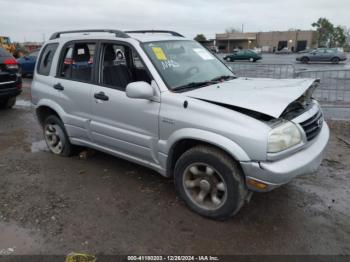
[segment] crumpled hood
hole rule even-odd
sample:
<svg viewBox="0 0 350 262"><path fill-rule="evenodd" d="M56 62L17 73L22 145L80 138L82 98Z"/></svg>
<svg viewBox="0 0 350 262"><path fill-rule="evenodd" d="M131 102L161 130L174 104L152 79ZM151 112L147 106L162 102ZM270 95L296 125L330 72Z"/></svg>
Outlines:
<svg viewBox="0 0 350 262"><path fill-rule="evenodd" d="M238 78L233 80L197 89L184 93L186 96L222 104L230 105L259 112L271 116L275 118L279 118L288 105L303 95L306 90L312 85L315 79L278 79Z"/></svg>

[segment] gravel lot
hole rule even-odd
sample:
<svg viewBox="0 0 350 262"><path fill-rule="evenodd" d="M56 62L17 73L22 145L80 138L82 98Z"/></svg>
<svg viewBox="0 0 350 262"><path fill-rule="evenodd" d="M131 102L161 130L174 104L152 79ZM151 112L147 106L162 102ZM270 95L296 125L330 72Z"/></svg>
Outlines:
<svg viewBox="0 0 350 262"><path fill-rule="evenodd" d="M205 219L191 212L176 196L172 180L164 178L150 170L99 152L84 161L75 156L70 158L57 157L48 152L39 127L31 112L29 100L30 80L26 80L24 87L25 92L20 96L14 110L0 110L0 254L66 254L72 251L78 251L96 254L350 254L350 147L349 140L350 124L345 122L330 122L332 134L327 154L319 171L296 179L289 184L272 192L264 194L254 194L250 203L245 206L237 216L226 222L218 222Z"/></svg>

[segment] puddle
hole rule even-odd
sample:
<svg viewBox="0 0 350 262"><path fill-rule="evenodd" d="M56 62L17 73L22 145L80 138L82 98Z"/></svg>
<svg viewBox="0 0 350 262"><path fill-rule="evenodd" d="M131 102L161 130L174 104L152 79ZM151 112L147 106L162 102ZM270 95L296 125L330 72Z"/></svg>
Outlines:
<svg viewBox="0 0 350 262"><path fill-rule="evenodd" d="M0 255L22 254L31 253L35 250L39 249L41 245L40 244L29 231L25 229L10 223L0 222Z"/></svg>
<svg viewBox="0 0 350 262"><path fill-rule="evenodd" d="M31 107L31 102L28 100L17 99L16 102L16 106L23 107Z"/></svg>
<svg viewBox="0 0 350 262"><path fill-rule="evenodd" d="M40 141L32 142L31 147L31 152L34 153L41 152L45 152L49 151L49 150L45 141L43 140Z"/></svg>

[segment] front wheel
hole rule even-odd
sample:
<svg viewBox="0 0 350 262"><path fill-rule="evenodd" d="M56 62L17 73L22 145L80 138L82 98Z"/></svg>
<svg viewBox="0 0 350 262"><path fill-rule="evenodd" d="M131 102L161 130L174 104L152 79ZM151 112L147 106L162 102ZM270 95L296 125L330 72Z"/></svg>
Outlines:
<svg viewBox="0 0 350 262"><path fill-rule="evenodd" d="M45 141L46 141L47 145L52 153L56 155L63 156L70 156L72 153L72 145L70 144L68 136L65 130L63 122L56 116L54 115L50 115L52 116L48 116L44 122L43 128Z"/></svg>
<svg viewBox="0 0 350 262"><path fill-rule="evenodd" d="M331 62L334 64L338 64L340 61L341 60L337 57L333 57L335 58L332 58Z"/></svg>
<svg viewBox="0 0 350 262"><path fill-rule="evenodd" d="M241 171L239 165L224 152L215 148L207 146L197 146L184 153L179 159L176 164L174 174L175 178L175 186L180 196L192 210L201 215L210 218L220 220L224 220L229 218L238 212L243 205L247 192Z"/></svg>

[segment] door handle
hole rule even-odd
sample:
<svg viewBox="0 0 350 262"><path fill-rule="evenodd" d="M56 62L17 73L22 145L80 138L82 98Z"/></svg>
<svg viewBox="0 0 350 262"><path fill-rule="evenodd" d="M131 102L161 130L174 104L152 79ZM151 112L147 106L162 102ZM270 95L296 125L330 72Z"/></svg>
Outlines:
<svg viewBox="0 0 350 262"><path fill-rule="evenodd" d="M105 94L104 92L98 92L100 93L96 93L95 92L94 97L99 100L108 101L109 99L110 98L106 95Z"/></svg>
<svg viewBox="0 0 350 262"><path fill-rule="evenodd" d="M56 84L52 87L57 90L62 91L64 90L64 87L59 83Z"/></svg>

